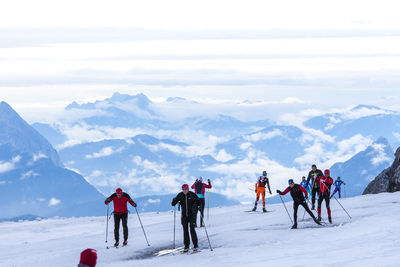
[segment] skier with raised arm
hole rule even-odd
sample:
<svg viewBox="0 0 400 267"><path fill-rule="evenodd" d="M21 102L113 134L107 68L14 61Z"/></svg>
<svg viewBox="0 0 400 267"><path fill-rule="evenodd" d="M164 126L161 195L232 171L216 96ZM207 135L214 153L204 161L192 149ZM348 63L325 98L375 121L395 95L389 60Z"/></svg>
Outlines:
<svg viewBox="0 0 400 267"><path fill-rule="evenodd" d="M199 198L200 204L200 208L199 210L201 214L200 224L200 228L204 226L203 218L204 219L205 198L205 189L209 189L212 188L211 182L210 179L207 180L208 184L204 183L202 177L201 177L195 181L195 183L190 187L195 190L195 192ZM197 227L197 212L196 214L195 225Z"/></svg>

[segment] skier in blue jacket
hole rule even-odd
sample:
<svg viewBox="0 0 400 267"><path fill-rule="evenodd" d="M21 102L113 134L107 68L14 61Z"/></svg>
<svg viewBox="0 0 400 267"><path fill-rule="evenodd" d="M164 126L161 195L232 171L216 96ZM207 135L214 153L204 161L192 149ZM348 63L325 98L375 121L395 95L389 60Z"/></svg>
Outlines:
<svg viewBox="0 0 400 267"><path fill-rule="evenodd" d="M345 182L341 180L341 177L337 177L337 179L334 183L335 185L335 189L330 197L331 199L336 193L337 191L339 194L339 198L341 198L341 186L342 184L346 185L346 183Z"/></svg>
<svg viewBox="0 0 400 267"><path fill-rule="evenodd" d="M303 175L302 180L300 183L301 186L307 190L308 194L312 195L311 194L311 186L309 183L307 187L307 184L306 177L304 176Z"/></svg>

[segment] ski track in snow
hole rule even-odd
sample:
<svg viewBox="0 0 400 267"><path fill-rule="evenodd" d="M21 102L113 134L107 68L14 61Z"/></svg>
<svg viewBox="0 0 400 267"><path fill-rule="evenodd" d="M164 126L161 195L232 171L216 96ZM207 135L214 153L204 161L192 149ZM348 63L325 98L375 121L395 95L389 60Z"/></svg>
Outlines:
<svg viewBox="0 0 400 267"><path fill-rule="evenodd" d="M191 255L187 255L178 253L155 257L158 251L172 248L173 234L173 212L155 213L142 213L141 217L151 246L147 246L143 233L136 214L130 214L128 222L129 230L129 245L122 248L113 248L113 219L109 225L109 243L110 249L106 249L105 238L105 217L62 218L46 219L41 221L7 222L0 223L0 266L66 267L77 266L80 252L87 248L95 248L98 253L98 266L126 267L131 266L219 266L379 266L398 266L400 259L398 251L400 244L400 192L363 196L339 200L354 219L350 219L335 200L331 201L333 224L325 227L317 226L307 214L303 222L303 209L299 208L298 216L299 222L297 230L290 230L291 223L282 204L266 205L275 212L257 215L245 212L249 206L224 207L210 209L210 220L206 222L208 231L214 251L209 250L204 228L197 228L201 252ZM183 245L182 228L180 224L180 216L176 218L176 248ZM323 219L327 220L326 210L323 202L322 211ZM292 202L286 203L292 217Z"/></svg>

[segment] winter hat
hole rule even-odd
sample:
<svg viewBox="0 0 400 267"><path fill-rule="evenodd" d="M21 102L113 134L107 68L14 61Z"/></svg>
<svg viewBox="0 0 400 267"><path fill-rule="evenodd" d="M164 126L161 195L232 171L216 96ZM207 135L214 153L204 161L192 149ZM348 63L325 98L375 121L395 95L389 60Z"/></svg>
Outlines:
<svg viewBox="0 0 400 267"><path fill-rule="evenodd" d="M294 180L293 179L289 179L288 182L289 186L291 184L294 184Z"/></svg>
<svg viewBox="0 0 400 267"><path fill-rule="evenodd" d="M199 182L203 182L203 178L201 176L198 180Z"/></svg>
<svg viewBox="0 0 400 267"><path fill-rule="evenodd" d="M318 167L314 164L311 166L316 168Z"/></svg>
<svg viewBox="0 0 400 267"><path fill-rule="evenodd" d="M97 251L89 248L81 252L80 257L80 264L85 264L91 267L95 267L96 266L97 256Z"/></svg>
<svg viewBox="0 0 400 267"><path fill-rule="evenodd" d="M183 184L182 186L182 190L189 190L189 188L188 184Z"/></svg>
<svg viewBox="0 0 400 267"><path fill-rule="evenodd" d="M327 168L324 172L324 174L329 176L330 174L330 170L328 169Z"/></svg>
<svg viewBox="0 0 400 267"><path fill-rule="evenodd" d="M116 191L117 196L118 195L122 195L123 193L122 189L121 188L117 188Z"/></svg>

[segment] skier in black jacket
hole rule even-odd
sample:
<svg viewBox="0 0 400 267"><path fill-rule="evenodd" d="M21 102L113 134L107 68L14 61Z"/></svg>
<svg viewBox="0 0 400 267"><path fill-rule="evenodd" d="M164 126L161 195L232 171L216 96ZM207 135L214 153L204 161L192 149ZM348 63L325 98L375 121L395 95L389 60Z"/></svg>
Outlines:
<svg viewBox="0 0 400 267"><path fill-rule="evenodd" d="M186 184L182 185L182 190L172 201L172 206L175 206L178 202L181 206L182 210L181 215L181 222L183 227L184 237L184 252L187 252L189 249L190 242L188 229L190 226L190 231L191 237L194 247L194 251L197 251L198 247L198 240L197 235L195 229L196 219L196 215L198 210L200 206L200 201L197 195L189 190L189 186Z"/></svg>
<svg viewBox="0 0 400 267"><path fill-rule="evenodd" d="M305 187L306 189L309 185L311 179L311 184L312 192L311 190L312 200L312 210L315 210L315 197L319 190L319 184L314 182L316 178L324 176L321 170L317 169L317 167L314 163L312 166L312 170L309 173L307 178L306 187Z"/></svg>
<svg viewBox="0 0 400 267"><path fill-rule="evenodd" d="M305 200L308 196L307 190L300 185L294 183L293 179L291 179L287 182L289 183L289 187L287 187L285 191L281 192L280 190L277 190L277 193L281 195L286 195L289 191L291 195L294 202L293 201L294 215L294 224L291 229L296 229L297 227L297 213L299 205L302 205L307 212L313 219L317 224L321 225L321 224L317 219L309 208ZM305 194L305 198L303 194L303 192Z"/></svg>

